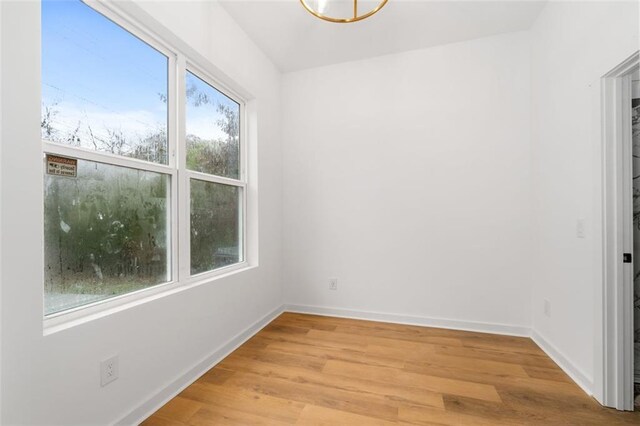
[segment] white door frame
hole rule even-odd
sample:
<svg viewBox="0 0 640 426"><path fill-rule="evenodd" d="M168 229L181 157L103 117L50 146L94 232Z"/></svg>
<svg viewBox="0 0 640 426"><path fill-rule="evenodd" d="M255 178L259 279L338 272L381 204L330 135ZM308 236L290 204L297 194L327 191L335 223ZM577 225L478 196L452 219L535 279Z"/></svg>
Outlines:
<svg viewBox="0 0 640 426"><path fill-rule="evenodd" d="M632 175L631 94L631 76L640 67L640 54L637 52L602 78L601 83L602 140L603 260L603 286L597 297L602 302L597 304L596 332L594 395L603 405L622 410L633 410L633 263L623 263L623 253L633 253L632 222L633 218Z"/></svg>

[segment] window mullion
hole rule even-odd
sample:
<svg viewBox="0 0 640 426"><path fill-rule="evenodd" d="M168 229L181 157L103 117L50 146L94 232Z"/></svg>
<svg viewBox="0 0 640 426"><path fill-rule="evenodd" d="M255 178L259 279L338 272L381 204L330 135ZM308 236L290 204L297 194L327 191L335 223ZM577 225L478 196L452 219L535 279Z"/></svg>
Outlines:
<svg viewBox="0 0 640 426"><path fill-rule="evenodd" d="M177 162L179 186L178 193L178 258L179 262L178 275L180 281L186 281L190 276L190 202L189 179L188 173L186 167L186 128L185 124L186 118L186 58L182 55L177 55L176 77L176 81L174 85L177 91L175 98L176 133L177 149Z"/></svg>
<svg viewBox="0 0 640 426"><path fill-rule="evenodd" d="M173 54L169 56L168 66L167 107L167 117L168 129L167 133L168 145L168 158L169 164L175 172L177 169L177 151L179 131L178 128L178 104L177 100L178 88L178 64L177 55ZM179 248L179 237L180 233L179 224L179 175L174 173L171 183L170 193L171 209L167 213L169 217L167 222L171 224L171 253L170 264L172 273L170 279L172 281L179 281L180 276L179 271L179 261L180 257Z"/></svg>

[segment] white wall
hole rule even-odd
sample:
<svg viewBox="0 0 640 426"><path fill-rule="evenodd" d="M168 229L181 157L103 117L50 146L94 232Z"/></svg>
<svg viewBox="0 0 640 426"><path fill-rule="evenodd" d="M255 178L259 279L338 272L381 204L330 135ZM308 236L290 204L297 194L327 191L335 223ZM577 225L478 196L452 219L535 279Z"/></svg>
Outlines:
<svg viewBox="0 0 640 426"><path fill-rule="evenodd" d="M449 320L451 325L520 330L531 327L590 381L593 375L594 295L601 274L600 251L599 139L593 130L599 96L598 78L638 48L638 3L549 3L530 33L515 33L284 75L280 94L280 74L217 4L187 1L139 2L140 7L216 65L256 98L258 126L260 267L45 336L42 321L42 175L39 138L39 2L1 2L0 29L2 76L0 184L0 250L2 254L0 314L2 345L0 356L2 424L106 424L119 420L282 303L281 278L285 281L285 303ZM98 362L116 352L120 355L120 378L106 388L99 387ZM586 218L587 239L576 239L575 220ZM328 291L328 277L339 278L339 291ZM543 299L552 302L551 318L542 314Z"/></svg>
<svg viewBox="0 0 640 426"><path fill-rule="evenodd" d="M536 223L536 258L532 305L534 331L551 345L572 365L588 387L593 383L595 332L597 325L595 297L602 283L601 145L599 132L600 78L639 48L639 20L638 2L552 2L546 6L532 29L532 136ZM586 225L586 239L576 237L576 220L584 217ZM546 317L543 312L544 299L551 303L551 317Z"/></svg>
<svg viewBox="0 0 640 426"><path fill-rule="evenodd" d="M502 330L518 332L530 326L531 229L530 126L530 49L528 33L520 32L292 73L283 75L283 123L285 300L288 304L317 306L415 317L456 320L449 325L470 326L477 322L508 326ZM328 290L328 277L339 278L339 291Z"/></svg>
<svg viewBox="0 0 640 426"><path fill-rule="evenodd" d="M119 420L218 349L227 341L281 305L281 173L279 73L219 6L206 2L141 2L141 6L255 96L258 118L260 201L260 267L72 327L43 337L42 306L42 170L39 128L40 110L40 57L39 2L2 2L2 107L1 210L2 290L2 424L80 425L109 424ZM120 378L108 386L100 388L98 362L116 353L120 355Z"/></svg>

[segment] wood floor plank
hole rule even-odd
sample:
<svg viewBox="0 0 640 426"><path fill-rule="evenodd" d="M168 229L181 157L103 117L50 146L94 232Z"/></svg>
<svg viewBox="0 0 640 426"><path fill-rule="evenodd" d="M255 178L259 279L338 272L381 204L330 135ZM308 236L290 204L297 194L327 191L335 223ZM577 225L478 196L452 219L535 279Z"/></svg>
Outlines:
<svg viewBox="0 0 640 426"><path fill-rule="evenodd" d="M391 368L350 363L341 361L328 361L324 367L323 372L336 375L344 375L350 377L368 377L372 380L378 381L384 383L395 383L427 390L432 391L452 394L490 401L502 401L494 386L480 383L468 382L459 380L413 373Z"/></svg>
<svg viewBox="0 0 640 426"><path fill-rule="evenodd" d="M273 322L277 324L288 325L310 329L316 329L328 331L334 331L337 325L325 322L310 319L304 316L299 315L295 316L289 313L284 313Z"/></svg>
<svg viewBox="0 0 640 426"><path fill-rule="evenodd" d="M365 352L367 355L397 360L396 361L395 365L389 365L395 367L399 367L401 363L403 366L406 362L417 361L421 361L427 359L436 352L437 346L431 345L423 344L409 351L405 348L401 347L385 346L374 344L370 344L366 346Z"/></svg>
<svg viewBox="0 0 640 426"><path fill-rule="evenodd" d="M296 325L292 325L282 324L278 322L273 322L264 327L263 331L279 332L294 335L298 334L303 335L308 334L309 330L308 328L302 327Z"/></svg>
<svg viewBox="0 0 640 426"><path fill-rule="evenodd" d="M428 407L416 406L404 406L399 408L398 416L399 420L412 425L429 426L435 425L456 426L513 426L518 424L511 421L506 421L499 419L487 419L481 416L467 415L445 410L441 410Z"/></svg>
<svg viewBox="0 0 640 426"><path fill-rule="evenodd" d="M196 412L190 419L189 426L245 426L249 425L256 426L283 426L290 425L291 423L277 420L273 418L249 413L228 408L228 407L213 405L208 405Z"/></svg>
<svg viewBox="0 0 640 426"><path fill-rule="evenodd" d="M469 382L482 383L498 386L543 392L560 396L584 395L583 391L573 383L561 382L528 377L512 376L505 372L497 374L470 369L464 369L453 367L435 366L424 363L407 363L404 369L409 372L452 379Z"/></svg>
<svg viewBox="0 0 640 426"><path fill-rule="evenodd" d="M299 355L315 357L325 361L330 359L385 366L400 368L404 366L404 360L398 357L385 356L384 354L376 354L372 353L367 350L364 352L351 350L312 346L307 344L303 344L276 342L268 344L264 349L266 351L272 351L284 353L292 355Z"/></svg>
<svg viewBox="0 0 640 426"><path fill-rule="evenodd" d="M181 397L189 399L207 405L223 407L249 414L252 414L269 418L287 423L294 423L297 419L304 406L305 405L295 401L276 398L254 392L232 387L225 387L198 382L196 382L180 393Z"/></svg>
<svg viewBox="0 0 640 426"><path fill-rule="evenodd" d="M341 342L356 342L363 345L372 344L385 346L400 347L410 350L420 347L422 344L433 345L441 345L461 347L462 343L459 339L451 337L429 336L423 338L418 341L406 339L401 339L364 334L348 333L340 332L341 327L337 327L335 331L331 332L322 330L309 330L307 336L314 339Z"/></svg>
<svg viewBox="0 0 640 426"><path fill-rule="evenodd" d="M292 313L284 313L142 423L146 426L311 425L451 426L552 425L640 425L640 413L623 413L602 407L586 394L531 340L527 338Z"/></svg>
<svg viewBox="0 0 640 426"><path fill-rule="evenodd" d="M336 326L335 332L339 333L382 338L420 343L425 343L447 345L460 346L462 334L450 333L420 333L408 332L405 330L391 330L383 328L371 328L352 326Z"/></svg>
<svg viewBox="0 0 640 426"><path fill-rule="evenodd" d="M206 373L200 377L199 381L208 383L213 384L223 384L230 376L234 374L234 372L230 370L226 370L222 368L213 368Z"/></svg>
<svg viewBox="0 0 640 426"><path fill-rule="evenodd" d="M481 359L476 359L470 362L469 358L456 356L446 355L435 353L427 356L422 359L406 363L407 366L413 366L417 368L408 371L420 372L420 367L447 368L465 371L472 371L486 374L514 376L519 377L530 377L521 365L491 360Z"/></svg>
<svg viewBox="0 0 640 426"><path fill-rule="evenodd" d="M317 372L306 369L286 367L257 361L249 362L233 355L223 361L223 366L237 371L251 373L263 376L288 380L295 382L309 383L319 388L324 387L330 390L335 389L347 391L360 392L364 394L373 394L384 397L390 404L405 403L444 408L442 396L439 392L433 392L420 388L395 384L375 382L366 377L348 377Z"/></svg>
<svg viewBox="0 0 640 426"><path fill-rule="evenodd" d="M361 342L358 342L346 339L324 340L318 340L311 338L306 334L302 335L296 334L290 334L276 330L263 330L259 333L263 338L268 339L273 341L290 342L309 345L313 346L334 348L339 349L344 349L364 352L364 348Z"/></svg>
<svg viewBox="0 0 640 426"><path fill-rule="evenodd" d="M397 426L397 422L391 422L373 417L344 412L340 410L333 409L311 405L307 405L303 410L299 419L296 425L315 426L332 426L336 425L351 426L355 425L378 426Z"/></svg>
<svg viewBox="0 0 640 426"><path fill-rule="evenodd" d="M174 420L165 418L157 414L153 415L141 423L142 426L191 426L184 423Z"/></svg>
<svg viewBox="0 0 640 426"><path fill-rule="evenodd" d="M450 355L471 358L470 362L480 359L516 364L524 366L551 368L557 367L553 361L545 355L524 354L511 352L507 350L466 347L449 347L441 346L436 349L437 353L444 355Z"/></svg>
<svg viewBox="0 0 640 426"><path fill-rule="evenodd" d="M195 413L203 407L203 405L197 402L179 396L174 398L157 411L156 415L165 419L186 424Z"/></svg>
<svg viewBox="0 0 640 426"><path fill-rule="evenodd" d="M622 413L612 409L603 408L592 399L585 394L564 395L560 398L557 393L552 393L504 387L498 387L499 392L506 406L511 407L523 413L542 415L546 418L545 424L552 424L609 425L640 424L640 413Z"/></svg>
<svg viewBox="0 0 640 426"><path fill-rule="evenodd" d="M556 381L567 383L573 383L570 377L559 368L539 367L527 366L522 367L530 378L535 378Z"/></svg>
<svg viewBox="0 0 640 426"><path fill-rule="evenodd" d="M498 421L515 424L532 425L544 424L549 422L549 417L540 411L531 412L519 410L507 404L489 402L452 395L445 395L444 398L446 409L449 412L481 418L485 421Z"/></svg>
<svg viewBox="0 0 640 426"><path fill-rule="evenodd" d="M302 364L295 366L285 366L278 364L246 357L241 353L235 352L219 363L216 368L220 367L226 369L236 372L247 372L269 376L282 378L301 377L305 377L318 370L307 368Z"/></svg>
<svg viewBox="0 0 640 426"><path fill-rule="evenodd" d="M453 330L445 330L429 328L422 328L422 330L441 330L439 333L419 331L414 329L392 329L376 327L372 328L361 326L348 325L350 326L337 326L335 330L337 332L349 334L356 334L417 342L437 344L447 346L463 346L493 349L507 350L511 352L544 355L540 349L531 339L522 337L508 336L502 336L483 333Z"/></svg>
<svg viewBox="0 0 640 426"><path fill-rule="evenodd" d="M268 346L264 348L266 349L258 350L243 348L242 347L235 351L235 355L258 361L267 362L284 366L297 367L301 367L318 371L322 370L327 360L326 358L297 353L298 354L293 354L280 351L276 351L268 350Z"/></svg>
<svg viewBox="0 0 640 426"><path fill-rule="evenodd" d="M293 381L271 377L266 377L250 373L237 373L226 383L230 386L235 386L273 397L309 404L313 404L350 413L371 416L389 421L395 421L397 417L397 408L385 398L376 394L344 390L336 388L321 387L314 384Z"/></svg>
<svg viewBox="0 0 640 426"><path fill-rule="evenodd" d="M497 350L519 354L543 356L546 356L542 350L531 340L526 338L504 339L500 336L488 335L483 336L479 335L473 335L475 336L462 337L458 338L462 341L463 346L468 347L484 349Z"/></svg>

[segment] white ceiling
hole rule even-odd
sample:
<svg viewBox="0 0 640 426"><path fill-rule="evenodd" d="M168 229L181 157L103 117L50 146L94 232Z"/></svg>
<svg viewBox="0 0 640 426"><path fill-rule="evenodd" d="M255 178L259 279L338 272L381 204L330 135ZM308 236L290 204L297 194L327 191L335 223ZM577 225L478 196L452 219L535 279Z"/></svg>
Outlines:
<svg viewBox="0 0 640 426"><path fill-rule="evenodd" d="M389 0L386 6L375 15L358 23L338 24L322 21L308 13L297 0L220 0L223 7L275 64L281 71L286 72L411 50L503 33L529 29L540 12L546 1L516 0L489 1L481 0L462 1L456 0L437 1L427 0Z"/></svg>

